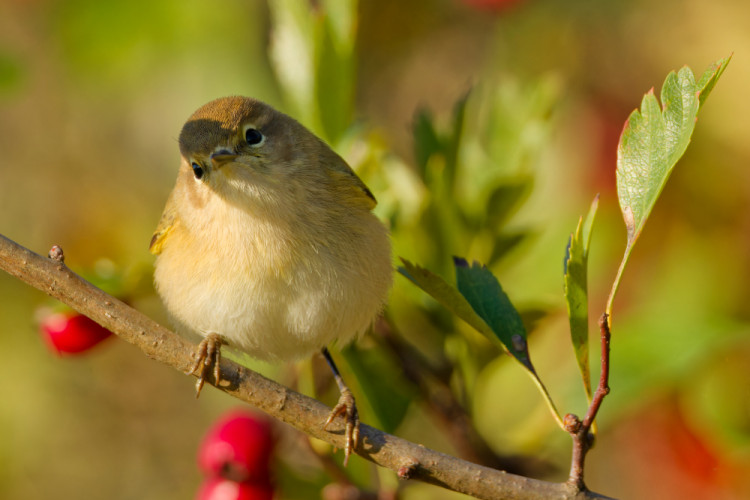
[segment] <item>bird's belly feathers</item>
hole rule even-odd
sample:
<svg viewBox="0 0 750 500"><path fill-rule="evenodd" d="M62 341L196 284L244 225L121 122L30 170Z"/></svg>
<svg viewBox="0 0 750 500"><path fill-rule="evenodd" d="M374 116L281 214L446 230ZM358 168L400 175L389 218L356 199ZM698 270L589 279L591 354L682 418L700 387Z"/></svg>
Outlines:
<svg viewBox="0 0 750 500"><path fill-rule="evenodd" d="M338 234L336 246L329 245L311 230L309 239L296 234L293 247L273 232L266 234L256 226L254 234L245 227L225 228L225 234L199 240L188 235L184 229L174 231L156 263L155 282L168 310L181 328L203 335L218 333L235 347L259 359L294 359L309 355L336 340L347 341L366 330L382 308L392 280L388 232L370 212L344 239ZM190 265L196 259L201 259L200 266Z"/></svg>

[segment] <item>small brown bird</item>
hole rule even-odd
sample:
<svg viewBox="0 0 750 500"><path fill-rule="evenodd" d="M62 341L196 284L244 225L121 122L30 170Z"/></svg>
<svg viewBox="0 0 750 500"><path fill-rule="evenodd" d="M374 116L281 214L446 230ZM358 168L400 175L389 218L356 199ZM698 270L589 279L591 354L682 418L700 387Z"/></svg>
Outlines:
<svg viewBox="0 0 750 500"><path fill-rule="evenodd" d="M321 351L331 367L342 395L324 426L343 413L346 419L345 463L357 444L359 423L355 402L326 348L334 341L345 342L367 330L382 308L393 280L389 232L371 211L377 205L374 196L341 157L297 121L259 101L244 97L227 97L212 101L197 110L186 122L179 137L181 161L177 180L149 247L156 256L155 285L178 329L203 336L192 372L199 372L198 394L211 367L218 384L220 348L225 343L262 360L295 360Z"/></svg>

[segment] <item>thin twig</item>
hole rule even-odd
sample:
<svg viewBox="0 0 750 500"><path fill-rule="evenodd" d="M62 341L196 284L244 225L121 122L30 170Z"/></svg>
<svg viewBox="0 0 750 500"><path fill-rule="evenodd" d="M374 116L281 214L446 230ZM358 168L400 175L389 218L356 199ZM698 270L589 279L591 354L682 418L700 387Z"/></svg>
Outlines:
<svg viewBox="0 0 750 500"><path fill-rule="evenodd" d="M100 290L71 271L62 261L40 256L0 235L0 269L45 292L114 332L124 340L137 346L149 357L183 372L190 368L195 346L124 303ZM400 476L418 480L484 499L544 499L549 498L572 499L607 498L581 489L570 483L552 483L519 476L481 466L437 452L388 434L366 425L362 425L356 453L366 459L397 472ZM322 425L330 411L328 407L313 399L295 392L227 359L221 359L223 383L218 389L250 404L303 432L343 449L345 438L341 428L325 432Z"/></svg>
<svg viewBox="0 0 750 500"><path fill-rule="evenodd" d="M599 322L601 341L601 371L599 383L583 420L579 420L576 416L570 414L566 416L566 428L573 438L573 446L569 482L578 489L585 490L584 475L584 463L586 455L593 444L593 435L589 432L594 422L604 397L609 394L610 342L611 336L609 324L609 315L605 312L601 317Z"/></svg>

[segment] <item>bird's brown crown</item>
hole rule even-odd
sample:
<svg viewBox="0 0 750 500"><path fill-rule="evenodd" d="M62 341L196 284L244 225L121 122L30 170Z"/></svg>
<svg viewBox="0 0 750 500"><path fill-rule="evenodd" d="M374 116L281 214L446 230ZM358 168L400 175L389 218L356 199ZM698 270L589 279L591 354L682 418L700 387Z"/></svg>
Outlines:
<svg viewBox="0 0 750 500"><path fill-rule="evenodd" d="M250 122L255 122L259 126L273 114L274 110L269 106L260 101L250 98L238 96L232 96L217 99L204 105L194 112L183 127L179 137L180 152L186 157L196 153L210 154L218 144L230 143L232 138L237 135L241 125Z"/></svg>

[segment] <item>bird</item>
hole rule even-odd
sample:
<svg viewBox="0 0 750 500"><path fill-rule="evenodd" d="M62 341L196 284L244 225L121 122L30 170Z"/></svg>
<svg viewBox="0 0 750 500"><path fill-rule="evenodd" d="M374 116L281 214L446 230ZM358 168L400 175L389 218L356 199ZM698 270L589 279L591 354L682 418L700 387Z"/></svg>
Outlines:
<svg viewBox="0 0 750 500"><path fill-rule="evenodd" d="M194 363L188 374L198 374L197 396L212 368L215 385L219 383L221 348L224 344L264 361L295 361L321 352L331 368L341 394L324 425L325 430L337 416L345 417L345 465L358 443L359 419L355 400L327 349L333 343L347 343L368 330L385 305L393 279L390 232L372 211L378 203L370 190L345 161L322 140L293 118L254 98L231 95L208 102L190 116L179 134L180 163L177 179L148 248L155 255L154 286L177 330L203 337L194 354Z"/></svg>

